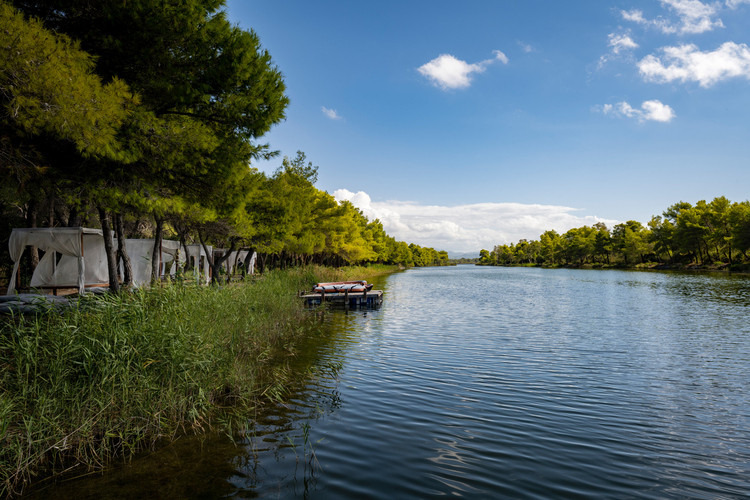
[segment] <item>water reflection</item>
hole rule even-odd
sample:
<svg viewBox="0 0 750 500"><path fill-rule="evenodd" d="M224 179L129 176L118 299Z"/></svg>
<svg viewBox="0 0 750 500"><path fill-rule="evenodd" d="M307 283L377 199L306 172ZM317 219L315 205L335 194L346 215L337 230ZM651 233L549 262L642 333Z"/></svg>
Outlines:
<svg viewBox="0 0 750 500"><path fill-rule="evenodd" d="M745 312L750 296L750 280L746 277L699 274L458 267L449 269L416 269L387 278L377 287L387 289L386 302L381 310L313 312L315 327L292 363L297 377L284 404L264 407L234 441L224 437L183 438L153 456L143 458L107 476L55 487L52 497L111 498L420 498L451 495L475 498L745 498L750 492L750 390L750 323Z"/></svg>
<svg viewBox="0 0 750 500"><path fill-rule="evenodd" d="M244 428L232 437L216 433L182 436L172 443L164 443L154 452L143 453L128 463L115 467L102 474L73 473L54 484L42 485L30 494L28 498L71 499L114 499L150 498L171 499L196 498L206 499L233 498L305 498L317 488L317 478L322 468L314 452L322 439L309 437L310 431L320 421L335 413L343 405L337 375L346 359L341 347L357 342L353 322L361 324L374 317L373 311L342 311L333 313L321 310L310 312L309 336L299 347L299 355L291 361L287 396L283 402L266 401Z"/></svg>

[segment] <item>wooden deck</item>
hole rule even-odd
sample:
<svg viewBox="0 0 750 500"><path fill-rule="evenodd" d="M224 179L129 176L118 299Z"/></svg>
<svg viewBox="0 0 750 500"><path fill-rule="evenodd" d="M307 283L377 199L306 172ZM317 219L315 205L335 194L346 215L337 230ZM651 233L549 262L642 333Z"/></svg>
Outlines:
<svg viewBox="0 0 750 500"><path fill-rule="evenodd" d="M319 305L326 302L350 308L377 308L383 303L383 292L380 290L371 290L368 292L347 292L328 293L306 292L300 292L299 297L304 300L308 306Z"/></svg>

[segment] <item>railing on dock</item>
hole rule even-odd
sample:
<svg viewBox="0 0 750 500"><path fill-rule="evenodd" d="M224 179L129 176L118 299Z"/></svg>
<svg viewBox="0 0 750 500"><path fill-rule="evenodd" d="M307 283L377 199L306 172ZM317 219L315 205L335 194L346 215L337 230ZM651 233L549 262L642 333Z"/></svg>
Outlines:
<svg viewBox="0 0 750 500"><path fill-rule="evenodd" d="M342 306L346 308L378 308L382 305L383 299L383 292L380 290L374 290L359 292L351 292L347 291L326 293L327 292L300 292L299 297L304 300L308 306L320 305L324 303L328 303Z"/></svg>

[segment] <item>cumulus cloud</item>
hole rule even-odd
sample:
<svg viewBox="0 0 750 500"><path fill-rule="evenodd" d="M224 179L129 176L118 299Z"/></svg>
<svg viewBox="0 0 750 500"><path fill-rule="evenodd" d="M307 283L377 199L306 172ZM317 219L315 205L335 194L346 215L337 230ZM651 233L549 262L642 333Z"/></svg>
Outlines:
<svg viewBox="0 0 750 500"><path fill-rule="evenodd" d="M343 118L339 115L338 115L336 110L326 108L326 107L322 106L321 109L324 114L329 118L333 120L340 120Z"/></svg>
<svg viewBox="0 0 750 500"><path fill-rule="evenodd" d="M677 23L659 16L655 19L647 19L640 10L620 11L623 19L643 25L653 27L667 34L695 34L713 30L724 26L720 18L716 18L720 5L713 3L704 3L698 0L660 0L662 6L675 13L678 19Z"/></svg>
<svg viewBox="0 0 750 500"><path fill-rule="evenodd" d="M701 52L695 44L665 47L661 49L663 56L649 55L637 63L640 73L644 79L661 83L668 83L673 81L688 82L697 82L703 87L708 87L718 82L735 77L744 77L750 79L750 50L747 45L730 42L726 42L713 52Z"/></svg>
<svg viewBox="0 0 750 500"><path fill-rule="evenodd" d="M387 233L398 240L455 252L478 252L481 248L490 249L499 244L506 244L523 239L537 239L546 230L553 229L562 233L572 228L602 222L611 227L619 221L577 214L578 209L569 207L546 205L529 205L514 203L481 203L451 207L421 205L416 203L399 201L373 202L368 194L362 191L355 193L345 189L338 189L332 195L338 200L348 200L362 211L370 220L379 219Z"/></svg>
<svg viewBox="0 0 750 500"><path fill-rule="evenodd" d="M640 110L632 107L629 103L623 101L616 104L606 104L594 108L595 111L601 112L606 115L621 117L637 118L642 123L647 121L670 122L675 116L674 110L669 106L664 104L657 100L650 100L642 103Z"/></svg>
<svg viewBox="0 0 750 500"><path fill-rule="evenodd" d="M508 64L508 58L503 52L497 50L493 51L494 58L476 63L470 64L455 57L449 54L442 54L436 58L420 67L416 69L436 86L444 90L466 88L471 85L472 77L473 73L483 73L489 65L496 61L500 61L504 64Z"/></svg>
<svg viewBox="0 0 750 500"><path fill-rule="evenodd" d="M736 9L741 4L746 3L750 3L750 0L726 0L726 5L732 9Z"/></svg>

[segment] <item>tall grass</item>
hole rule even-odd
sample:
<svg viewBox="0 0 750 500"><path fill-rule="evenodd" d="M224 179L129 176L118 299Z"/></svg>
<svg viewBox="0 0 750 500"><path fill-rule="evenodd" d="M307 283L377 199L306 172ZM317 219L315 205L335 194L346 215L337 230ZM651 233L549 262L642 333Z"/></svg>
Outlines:
<svg viewBox="0 0 750 500"><path fill-rule="evenodd" d="M353 279L363 279L371 277L395 272L399 270L399 266L393 265L375 264L364 266L352 266L337 268L333 268L317 266L311 266L304 270L308 273L308 277L314 277L314 281L322 281L326 282L339 281L343 281Z"/></svg>
<svg viewBox="0 0 750 500"><path fill-rule="evenodd" d="M259 279L220 287L199 288L191 284L173 284L112 296L82 299L78 307L23 317L9 317L0 324L0 497L21 492L37 475L64 472L72 468L101 468L114 457L126 457L163 437L186 431L199 431L216 424L217 409L228 407L240 412L253 406L259 395L283 391L284 375L277 362L293 352L294 339L303 333L302 308L293 291L309 288L313 282L368 276L394 270L390 268L353 268L343 271L312 267L303 269L269 272ZM232 425L225 419L220 425Z"/></svg>

